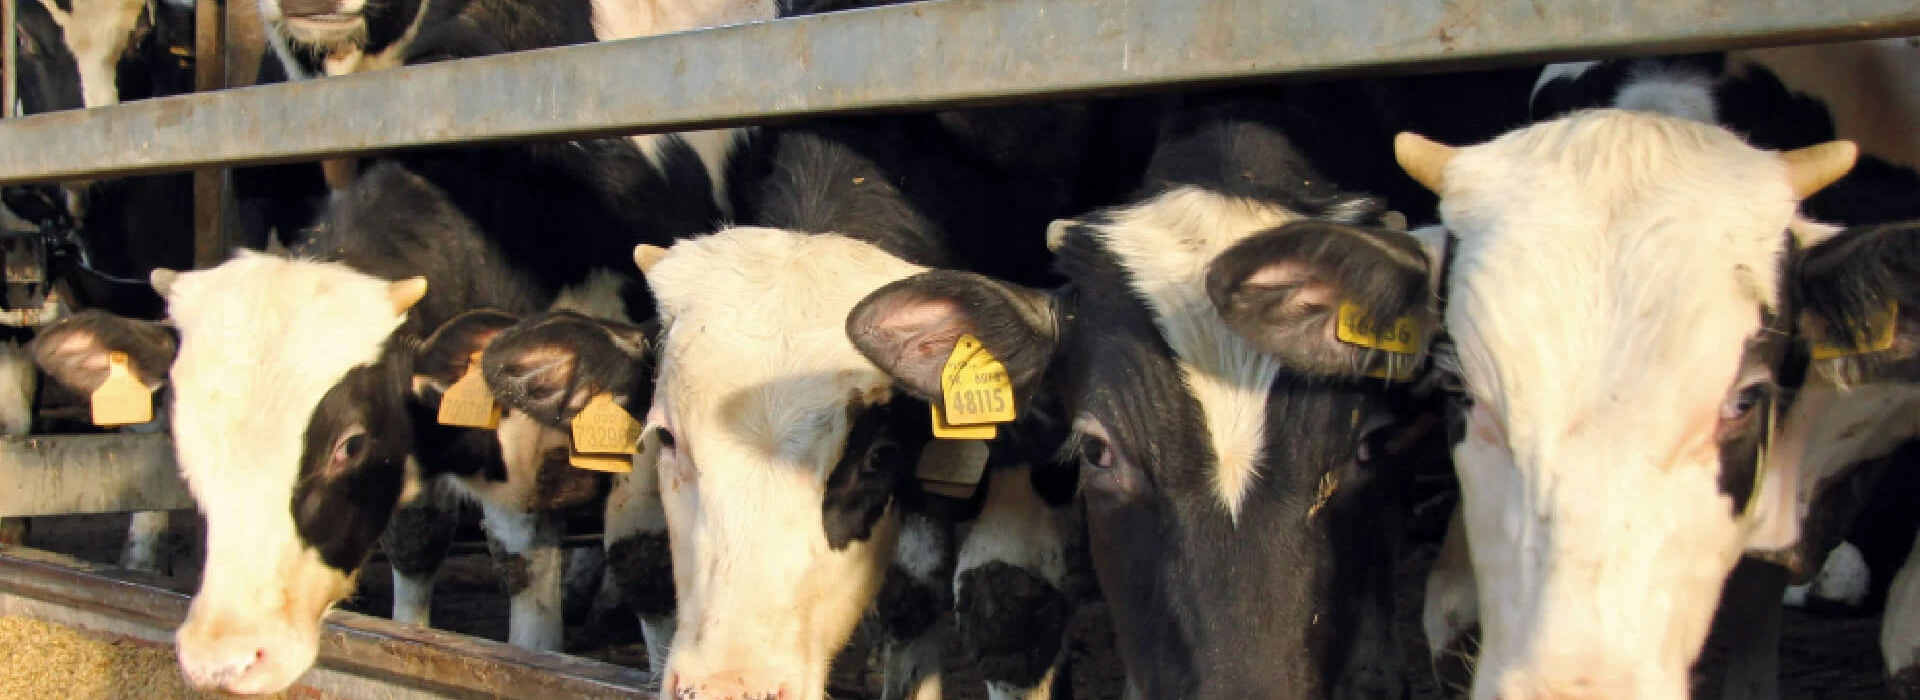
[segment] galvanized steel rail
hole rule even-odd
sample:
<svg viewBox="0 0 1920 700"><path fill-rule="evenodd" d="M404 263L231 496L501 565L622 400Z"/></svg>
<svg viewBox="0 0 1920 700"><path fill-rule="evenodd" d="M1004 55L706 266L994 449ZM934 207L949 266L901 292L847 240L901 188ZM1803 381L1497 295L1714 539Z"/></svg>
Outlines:
<svg viewBox="0 0 1920 700"><path fill-rule="evenodd" d="M502 644L336 610L328 616L316 668L303 677L298 685L339 697L388 700L422 698L653 698L647 673L560 654L529 651ZM0 614L21 615L93 631L98 634L156 644L170 644L173 630L185 618L189 599L143 575L31 549L0 547Z"/></svg>
<svg viewBox="0 0 1920 700"><path fill-rule="evenodd" d="M0 125L0 184L119 175L361 154L408 146L687 130L854 111L946 108L1272 77L1414 71L1639 53L1701 50L1920 33L1920 3L1907 0L940 0L407 68L310 82L181 96L101 109L31 116Z"/></svg>

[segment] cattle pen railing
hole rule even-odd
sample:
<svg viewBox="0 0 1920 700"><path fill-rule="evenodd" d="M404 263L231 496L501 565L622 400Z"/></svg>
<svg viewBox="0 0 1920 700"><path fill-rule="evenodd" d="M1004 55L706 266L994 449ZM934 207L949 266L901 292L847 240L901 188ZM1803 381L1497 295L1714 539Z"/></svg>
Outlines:
<svg viewBox="0 0 1920 700"><path fill-rule="evenodd" d="M229 203L219 168L372 154L412 146L577 138L763 124L829 114L977 107L1272 79L1305 79L1438 71L1640 54L1714 50L1920 34L1920 3L1906 0L939 0L419 66L331 79L222 90L233 55L227 39L260 31L256 19L235 20L253 0L201 0L196 23L200 93L0 121L0 184L81 180L196 169L196 252L202 265L218 262L235 240L220 223ZM0 515L130 511L190 506L162 436L46 436L0 442ZM183 610L180 597L100 569L27 551L0 551L0 601L80 618L110 610ZM336 612L323 646L322 671L393 677L471 667L326 665L373 648L459 656L502 654L497 645L444 643L450 635L409 631L361 616ZM608 672L591 666L556 667L562 657L521 652L520 673ZM580 680L579 697L637 692L614 681ZM14 109L14 40L5 43L5 113ZM178 617L143 617L150 632ZM12 27L12 0L0 0L5 26ZM533 687L501 686L508 697Z"/></svg>

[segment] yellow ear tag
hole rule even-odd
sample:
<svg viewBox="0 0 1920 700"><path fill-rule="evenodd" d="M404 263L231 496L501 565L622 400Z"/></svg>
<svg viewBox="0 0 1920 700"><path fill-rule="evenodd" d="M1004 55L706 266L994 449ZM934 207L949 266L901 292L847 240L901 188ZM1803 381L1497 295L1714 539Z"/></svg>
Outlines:
<svg viewBox="0 0 1920 700"><path fill-rule="evenodd" d="M1377 334L1369 330L1376 322L1368 311L1352 303L1343 301L1338 308L1336 335L1340 341L1357 346L1404 354L1417 354L1420 349L1417 344L1423 340L1421 330L1412 318L1404 317L1394 320L1392 325L1386 332Z"/></svg>
<svg viewBox="0 0 1920 700"><path fill-rule="evenodd" d="M1853 334L1833 333L1828 328L1813 336L1810 351L1813 360L1825 360L1886 350L1893 346L1898 315L1897 301L1889 300L1885 312L1867 319ZM1865 341L1861 346L1852 344L1856 337Z"/></svg>
<svg viewBox="0 0 1920 700"><path fill-rule="evenodd" d="M984 473L989 455L988 443L978 440L944 440L930 443L922 450L915 473L927 493L963 499L971 497Z"/></svg>
<svg viewBox="0 0 1920 700"><path fill-rule="evenodd" d="M614 403L609 392L594 395L571 423L572 441L569 452L569 461L573 466L601 471L624 472L631 471L631 455L637 454L643 426L626 411Z"/></svg>
<svg viewBox="0 0 1920 700"><path fill-rule="evenodd" d="M437 416L437 422L443 425L485 429L497 429L501 412L483 378L480 369L482 352L476 351L471 354L466 371L445 393L442 398Z"/></svg>
<svg viewBox="0 0 1920 700"><path fill-rule="evenodd" d="M955 426L946 420L943 410L939 402L929 404L931 415L932 433L937 438L945 440L993 440L997 435L997 425L991 423L975 426Z"/></svg>
<svg viewBox="0 0 1920 700"><path fill-rule="evenodd" d="M961 335L942 371L941 382L944 398L944 414L948 423L956 427L1012 422L1016 417L1012 385L1004 366L972 335Z"/></svg>
<svg viewBox="0 0 1920 700"><path fill-rule="evenodd" d="M109 352L107 357L109 364L109 375L102 385L91 394L92 423L99 426L115 426L147 423L152 420L152 392L130 373L127 354L120 352Z"/></svg>

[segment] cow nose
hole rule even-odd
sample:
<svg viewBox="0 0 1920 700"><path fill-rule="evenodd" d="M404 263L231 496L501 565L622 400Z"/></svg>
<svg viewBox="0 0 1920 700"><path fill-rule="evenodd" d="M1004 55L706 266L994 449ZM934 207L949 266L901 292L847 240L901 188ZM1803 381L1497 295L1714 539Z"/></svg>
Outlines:
<svg viewBox="0 0 1920 700"><path fill-rule="evenodd" d="M260 647L249 650L239 650L235 653L210 659L194 659L183 653L179 658L183 676L196 689L209 692L236 692L254 669L261 667L267 658L267 649Z"/></svg>
<svg viewBox="0 0 1920 700"><path fill-rule="evenodd" d="M792 700L794 696L789 685L784 683L772 688L749 682L745 673L731 672L720 672L683 682L683 675L669 672L665 696L673 700Z"/></svg>

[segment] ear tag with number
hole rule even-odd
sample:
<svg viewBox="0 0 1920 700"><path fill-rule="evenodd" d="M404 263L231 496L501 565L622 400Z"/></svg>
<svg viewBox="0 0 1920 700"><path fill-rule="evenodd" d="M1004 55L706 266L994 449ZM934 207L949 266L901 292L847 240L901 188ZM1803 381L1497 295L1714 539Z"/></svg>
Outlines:
<svg viewBox="0 0 1920 700"><path fill-rule="evenodd" d="M104 383L91 394L92 423L99 426L115 426L147 423L152 420L152 392L132 375L128 367L128 357L124 352L108 352L109 374Z"/></svg>
<svg viewBox="0 0 1920 700"><path fill-rule="evenodd" d="M592 397L584 408L571 422L572 441L569 451L569 462L577 467L601 471L622 472L632 471L631 456L637 453L643 426L626 411L613 402L611 394L603 392Z"/></svg>
<svg viewBox="0 0 1920 700"><path fill-rule="evenodd" d="M1889 300L1885 311L1866 319L1862 325L1853 329L1853 333L1835 333L1830 328L1813 336L1810 352L1813 360L1825 360L1886 350L1893 346L1898 315L1897 301ZM1860 345L1853 344L1856 339L1863 341Z"/></svg>
<svg viewBox="0 0 1920 700"><path fill-rule="evenodd" d="M1342 301L1338 308L1337 337L1340 341L1357 346L1404 354L1418 354L1423 331L1410 316L1395 319L1390 327L1383 332L1377 333L1371 330L1377 323L1369 311L1349 302Z"/></svg>
<svg viewBox="0 0 1920 700"><path fill-rule="evenodd" d="M932 432L935 437L944 440L993 440L997 435L997 425L992 423L974 426L956 426L947 421L940 403L929 403L931 416Z"/></svg>
<svg viewBox="0 0 1920 700"><path fill-rule="evenodd" d="M443 395L437 417L437 423L444 425L484 429L497 429L501 412L485 382L480 370L482 351L475 351L470 356L466 371Z"/></svg>
<svg viewBox="0 0 1920 700"><path fill-rule="evenodd" d="M962 334L959 338L942 372L941 382L944 398L944 416L955 427L1012 422L1016 417L1012 385L1004 366L974 336Z"/></svg>
<svg viewBox="0 0 1920 700"><path fill-rule="evenodd" d="M922 451L916 469L916 476L921 482L923 490L933 494L963 499L971 498L984 473L990 449L985 441L967 439L930 442Z"/></svg>

